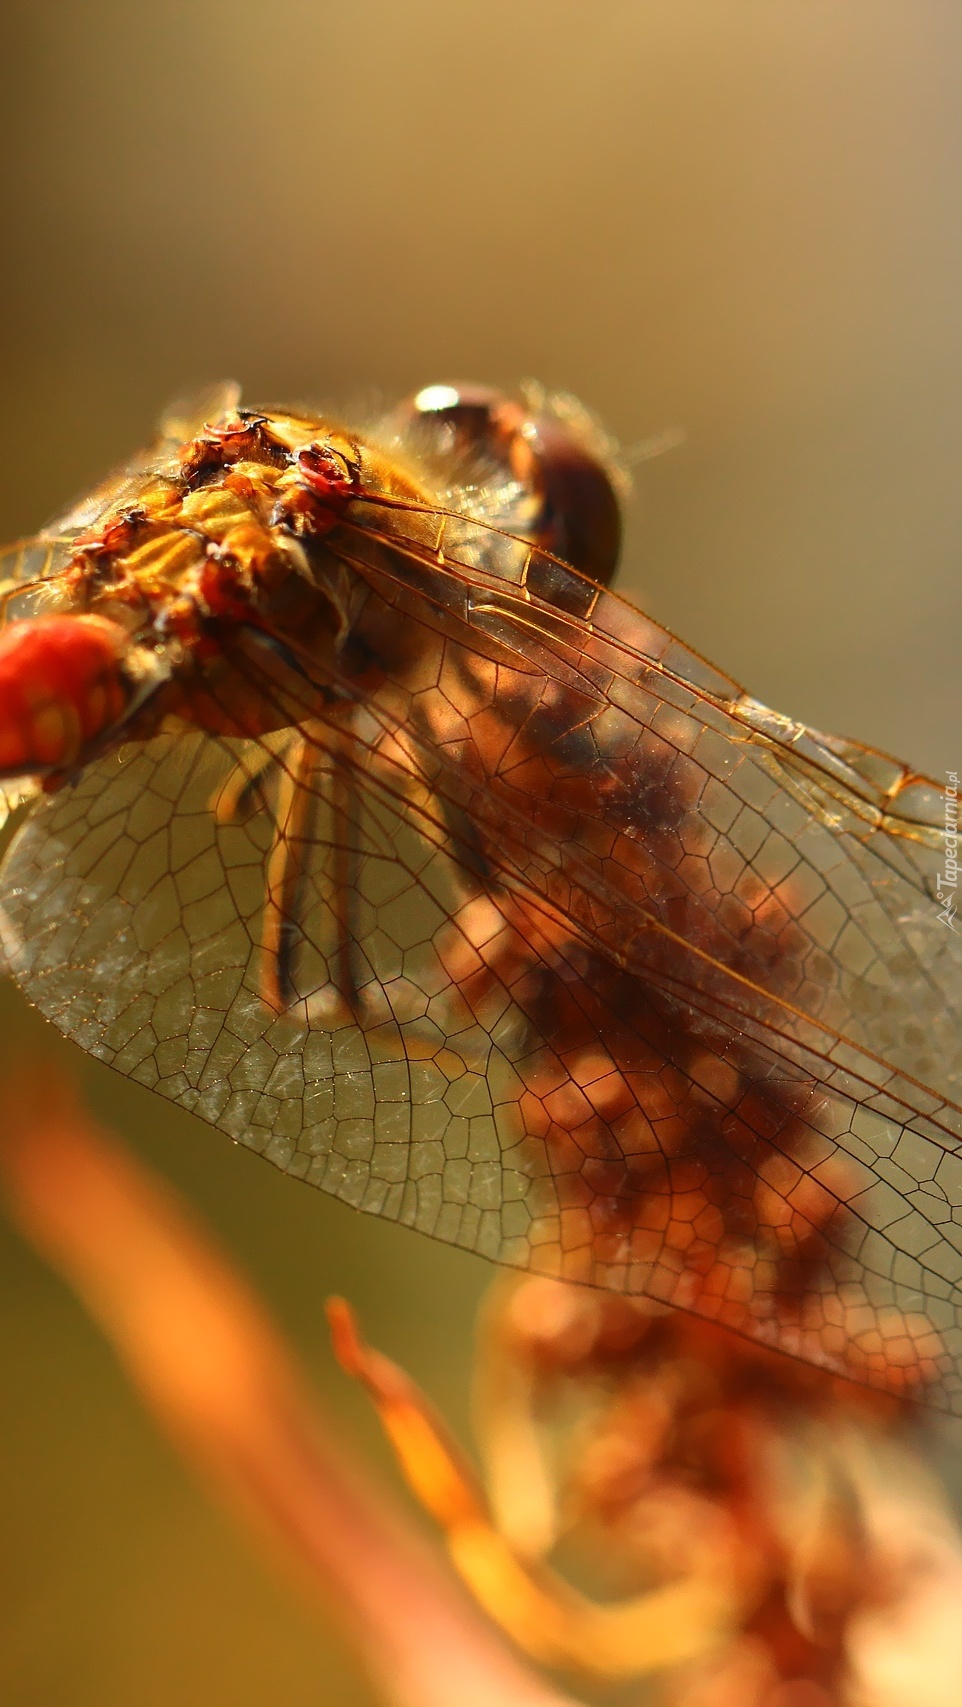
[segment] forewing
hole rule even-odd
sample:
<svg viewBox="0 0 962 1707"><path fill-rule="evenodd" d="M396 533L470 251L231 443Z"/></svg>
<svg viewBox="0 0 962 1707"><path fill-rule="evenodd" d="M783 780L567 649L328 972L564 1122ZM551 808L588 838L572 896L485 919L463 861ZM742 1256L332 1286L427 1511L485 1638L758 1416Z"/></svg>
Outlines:
<svg viewBox="0 0 962 1707"><path fill-rule="evenodd" d="M321 700L305 669L298 725L255 746L180 732L90 765L74 784L38 806L6 857L3 937L13 972L38 1006L84 1047L342 1199L505 1261L640 1292L711 1315L801 1354L888 1384L940 1372L954 1406L960 1270L959 1033L962 956L936 905L942 853L940 792L882 756L778 718L632 608L524 544L467 520L409 506L409 537L389 540L372 500L329 543L382 602L385 628L408 636L407 664L348 713L353 683L331 679L341 723L317 724ZM915 1319L924 1299L939 1340L923 1339Z"/></svg>
<svg viewBox="0 0 962 1707"><path fill-rule="evenodd" d="M448 679L466 678L471 651L501 660L491 710L479 709L475 729L487 718L492 759L481 757L491 785L471 795L470 809L501 847L507 821L527 880L556 895L566 881L572 895L590 896L607 953L640 971L647 965L652 924L700 947L710 986L736 975L756 991L755 1012L790 1028L811 1019L954 1101L962 1097L962 934L944 907L946 797L942 789L885 754L817 732L770 711L639 611L521 541L487 540L485 529L429 511L412 518L408 539L389 560L366 549L380 523L374 503L345 545L347 559L406 619L450 636ZM424 688L422 722L428 729L445 723L444 685ZM466 787L453 770L439 786L467 803Z"/></svg>
<svg viewBox="0 0 962 1707"><path fill-rule="evenodd" d="M697 965L683 957L641 979L612 964L526 889L486 878L453 811L414 781L404 789L362 727L313 735L311 765L293 756L304 731L281 733L262 746L180 734L104 759L35 810L6 856L2 935L13 974L44 1013L90 1053L200 1115L286 1170L353 1204L506 1263L630 1290L694 1310L804 1356L888 1386L940 1375L946 1403L959 1404L951 1373L959 1353L961 1161L952 1121L890 1072L882 1086L855 1051L831 1063L813 1032L807 1050L700 991ZM280 829L297 824L288 947L289 1010L274 1014L263 1001L264 956ZM277 820L282 780L310 792L310 810ZM918 1328L924 1298L934 1332Z"/></svg>
<svg viewBox="0 0 962 1707"><path fill-rule="evenodd" d="M240 398L240 387L234 381L223 381L207 387L195 394L174 403L162 414L154 439L80 501L42 530L39 538L44 541L71 540L93 528L108 509L128 501L133 502L145 477L177 472L179 468L179 453L186 442L236 406Z"/></svg>
<svg viewBox="0 0 962 1707"><path fill-rule="evenodd" d="M241 386L234 380L222 380L209 385L176 400L166 408L159 420L157 437L151 453L155 458L175 452L201 431L238 407L241 395Z"/></svg>
<svg viewBox="0 0 962 1707"><path fill-rule="evenodd" d="M3 621L35 614L43 605L43 589L39 600L30 598L27 592L39 583L49 583L71 560L77 540L94 528L109 509L134 502L146 479L175 470L177 454L184 442L210 422L214 421L238 404L241 390L235 382L225 380L171 406L160 419L156 438L77 503L45 526L37 535L17 541L0 551L0 600Z"/></svg>

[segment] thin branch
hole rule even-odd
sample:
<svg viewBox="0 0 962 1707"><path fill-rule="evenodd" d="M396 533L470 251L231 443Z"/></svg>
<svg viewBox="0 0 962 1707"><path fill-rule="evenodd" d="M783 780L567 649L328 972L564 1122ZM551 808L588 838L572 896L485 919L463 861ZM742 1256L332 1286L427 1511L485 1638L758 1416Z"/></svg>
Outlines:
<svg viewBox="0 0 962 1707"><path fill-rule="evenodd" d="M74 1288L112 1343L128 1374L159 1422L233 1515L255 1530L329 1614L333 1607L384 1697L399 1707L575 1707L514 1656L459 1589L406 1518L333 1439L304 1378L260 1304L173 1193L86 1115L69 1091L45 1070L6 1096L0 1148L0 1178L20 1230Z"/></svg>

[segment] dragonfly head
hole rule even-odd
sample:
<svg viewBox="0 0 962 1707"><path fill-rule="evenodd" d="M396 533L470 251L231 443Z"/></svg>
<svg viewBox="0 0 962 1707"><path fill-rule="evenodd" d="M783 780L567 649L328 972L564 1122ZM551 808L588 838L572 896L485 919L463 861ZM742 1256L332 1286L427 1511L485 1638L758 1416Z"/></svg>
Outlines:
<svg viewBox="0 0 962 1707"><path fill-rule="evenodd" d="M398 445L465 493L469 505L480 505L495 523L527 539L601 585L610 584L619 563L622 528L620 503L629 485L616 445L586 408L567 394L552 395L530 380L515 397L478 383L431 384L407 399L388 417L387 425ZM490 512L500 503L505 512L501 519Z"/></svg>

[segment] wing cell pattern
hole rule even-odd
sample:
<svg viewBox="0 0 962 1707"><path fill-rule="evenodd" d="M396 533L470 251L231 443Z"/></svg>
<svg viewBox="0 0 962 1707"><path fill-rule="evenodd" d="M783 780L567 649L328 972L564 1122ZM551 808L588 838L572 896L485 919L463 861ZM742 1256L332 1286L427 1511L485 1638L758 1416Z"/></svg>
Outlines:
<svg viewBox="0 0 962 1707"><path fill-rule="evenodd" d="M507 884L495 900L436 813L403 808L369 763L355 779L350 823L337 810L337 761L316 746L307 840L298 853L299 891L290 1007L272 1014L261 992L276 789L288 756L193 735L165 738L105 761L24 828L9 864L3 939L19 979L38 1005L87 1050L356 1208L385 1216L503 1262L639 1293L698 1311L810 1359L888 1386L938 1379L954 1407L962 1256L962 1160L952 1114L890 1070L866 1075L864 1057L849 1045L831 1065L820 1029L788 1037L696 988L697 972L674 956L672 974L618 975L588 940L559 932L559 914ZM250 797L239 806L238 774L249 779Z"/></svg>
<svg viewBox="0 0 962 1707"><path fill-rule="evenodd" d="M237 649L223 723L249 683L262 708L277 693L276 727L256 741L202 732L185 722L93 761L69 785L35 804L5 858L1 924L8 963L31 999L85 1049L342 1200L498 1260L683 1306L827 1367L962 1411L962 945L937 917L943 821L939 789L887 757L772 714L646 617L523 541L427 505L369 494L353 502L308 567L344 621L345 639L321 665L288 637L270 676L258 675L257 648ZM56 578L61 557L9 560L8 606L38 573ZM185 425L178 415L147 469L157 479ZM37 542L38 553L68 551L77 516Z"/></svg>

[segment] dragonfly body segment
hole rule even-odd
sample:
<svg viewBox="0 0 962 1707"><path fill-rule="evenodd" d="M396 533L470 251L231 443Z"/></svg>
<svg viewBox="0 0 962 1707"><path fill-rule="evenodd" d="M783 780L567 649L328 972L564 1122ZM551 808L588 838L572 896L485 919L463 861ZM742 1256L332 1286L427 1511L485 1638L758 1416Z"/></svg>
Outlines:
<svg viewBox="0 0 962 1707"><path fill-rule="evenodd" d="M962 1406L962 955L936 904L943 818L939 789L893 759L777 716L605 587L617 552L617 470L601 433L569 400L507 399L480 387L431 387L362 433L306 412L239 410L234 392L172 415L140 461L52 529L8 553L0 681L29 678L15 661L63 636L63 660L100 635L121 693L68 744L30 747L13 717L6 752L10 793L42 792L5 856L0 922L11 971L38 1006L85 1048L345 1201L518 1266L654 1297L864 1381Z"/></svg>
<svg viewBox="0 0 962 1707"><path fill-rule="evenodd" d="M33 623L13 626L0 639L0 769L16 775L67 769L76 763L86 748L124 716L133 697L134 683L123 668L128 642L124 629L100 617L44 617Z"/></svg>

